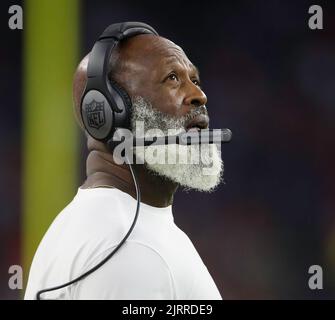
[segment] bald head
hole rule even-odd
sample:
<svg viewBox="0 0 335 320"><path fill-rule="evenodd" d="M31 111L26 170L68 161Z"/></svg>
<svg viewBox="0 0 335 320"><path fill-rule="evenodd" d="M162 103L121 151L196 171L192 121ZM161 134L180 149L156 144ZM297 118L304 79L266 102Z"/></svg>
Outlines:
<svg viewBox="0 0 335 320"><path fill-rule="evenodd" d="M119 83L128 93L131 97L140 96L151 102L154 107L163 112L176 116L182 116L189 112L191 108L206 104L207 99L205 95L200 88L200 82L197 68L193 65L187 57L182 49L171 41L162 37L148 34L144 34L130 38L121 42L113 52L110 60L109 69L109 77ZM84 127L81 119L80 110L80 101L86 85L87 79L88 54L80 63L75 73L73 87L73 97L76 117L82 129Z"/></svg>

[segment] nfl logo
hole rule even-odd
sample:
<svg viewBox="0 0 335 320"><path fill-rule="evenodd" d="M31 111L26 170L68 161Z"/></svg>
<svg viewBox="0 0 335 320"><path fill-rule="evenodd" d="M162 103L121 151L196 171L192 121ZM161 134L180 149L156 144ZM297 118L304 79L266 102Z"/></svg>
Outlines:
<svg viewBox="0 0 335 320"><path fill-rule="evenodd" d="M100 102L98 102L94 100L93 99L91 103L85 105L86 113L87 117L88 125L93 128L98 129L104 125L105 123L105 118L104 101Z"/></svg>

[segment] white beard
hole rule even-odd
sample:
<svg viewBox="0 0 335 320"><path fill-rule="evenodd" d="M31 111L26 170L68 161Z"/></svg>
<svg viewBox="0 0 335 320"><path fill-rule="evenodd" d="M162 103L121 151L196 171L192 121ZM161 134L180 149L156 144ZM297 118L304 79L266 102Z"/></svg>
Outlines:
<svg viewBox="0 0 335 320"><path fill-rule="evenodd" d="M222 181L223 171L223 163L220 152L221 145L212 144L190 145L189 146L172 144L167 145L142 147L136 147L135 150L136 157L142 161L150 171L163 177L170 179L186 189L194 189L200 191L212 192ZM133 110L131 122L131 128L134 134L137 138L141 138L137 129L139 120L143 124L146 132L145 136L164 135L173 135L185 131L185 123L196 115L204 112L197 110L186 116L179 118L174 117L161 112L154 108L140 96L133 99ZM155 129L158 129L155 134Z"/></svg>

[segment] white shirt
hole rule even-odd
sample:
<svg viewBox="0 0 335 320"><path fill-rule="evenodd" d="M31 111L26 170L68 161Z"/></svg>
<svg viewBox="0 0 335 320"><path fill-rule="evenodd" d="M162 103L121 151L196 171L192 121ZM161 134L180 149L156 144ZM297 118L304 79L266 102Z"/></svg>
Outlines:
<svg viewBox="0 0 335 320"><path fill-rule="evenodd" d="M216 285L189 238L174 222L172 206L158 208L141 203L138 219L133 231L126 242L112 258L96 271L77 283L62 289L42 294L41 299L120 299L125 300L158 299L174 300L179 299L192 300L196 299L203 300L209 299L218 300L222 299ZM30 271L27 288L25 294L25 299L35 299L37 291L62 284L77 277L97 264L112 251L128 231L134 218L137 202L133 197L115 188L105 188L83 189L79 188L77 193L72 201L55 219L44 236L35 254Z"/></svg>

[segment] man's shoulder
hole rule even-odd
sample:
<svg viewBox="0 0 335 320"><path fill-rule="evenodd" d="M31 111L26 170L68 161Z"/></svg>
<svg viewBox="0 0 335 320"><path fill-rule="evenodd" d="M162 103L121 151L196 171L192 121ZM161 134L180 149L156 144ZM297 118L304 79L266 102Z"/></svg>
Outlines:
<svg viewBox="0 0 335 320"><path fill-rule="evenodd" d="M97 228L98 232L102 231L101 229L105 230L109 233L111 227L117 223L126 222L128 216L130 218L132 211L127 208L127 204L124 203L124 200L117 189L111 188L107 190L107 188L83 189L79 188L77 193L71 202L63 210L59 215L61 217L66 220L68 224L76 223L76 230L88 228L91 230Z"/></svg>
<svg viewBox="0 0 335 320"><path fill-rule="evenodd" d="M116 255L109 260L91 275L76 285L72 293L73 299L171 299L175 299L175 292L173 280L169 267L165 260L159 252L152 247L144 243L134 240L130 240L125 242ZM100 254L85 267L86 271L92 268L108 256L116 247L110 247Z"/></svg>
<svg viewBox="0 0 335 320"><path fill-rule="evenodd" d="M81 263L90 260L96 253L100 253L106 249L118 243L120 239L127 231L129 227L129 221L126 217L121 218L123 214L122 209L118 204L117 198L109 195L108 202L103 192L83 192L78 192L71 202L59 213L51 224L44 236L35 255L37 259L39 257L47 258L59 260L58 252L62 252L62 260L68 260L67 262L80 260Z"/></svg>

